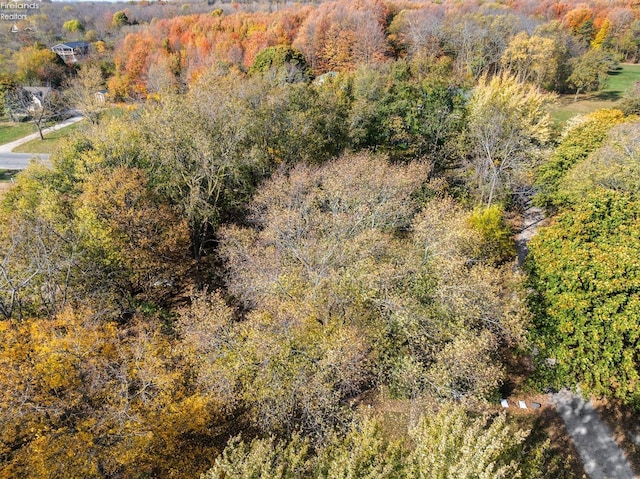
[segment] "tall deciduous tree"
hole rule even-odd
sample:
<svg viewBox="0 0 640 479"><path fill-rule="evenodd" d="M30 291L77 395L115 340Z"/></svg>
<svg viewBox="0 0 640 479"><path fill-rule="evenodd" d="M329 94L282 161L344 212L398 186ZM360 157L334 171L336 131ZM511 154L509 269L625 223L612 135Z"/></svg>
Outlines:
<svg viewBox="0 0 640 479"><path fill-rule="evenodd" d="M503 74L489 79L485 76L475 89L468 104L469 134L471 141L471 167L478 186L478 194L480 201L490 205L496 200L502 199L509 189L526 182L526 175L530 174L540 155L540 151L549 140L551 123L547 108L553 97L540 91L532 85L519 82L515 77L508 74Z"/></svg>
<svg viewBox="0 0 640 479"><path fill-rule="evenodd" d="M433 200L421 211L416 195L426 181L429 169L423 164L393 165L383 159L363 153L345 156L319 168L298 166L286 175L277 175L259 190L252 207L254 228L227 227L221 230L220 250L229 267L229 290L251 313L237 328L238 348L244 351L242 358L230 353L223 354L212 367L232 362L246 401L262 428L287 432L298 425L318 437L326 434L327 427L344 422L344 401L374 384L387 384L399 395L415 398L428 391L441 397L480 399L495 388L503 374L501 366L491 360L499 344L514 344L521 335L521 317L513 312L520 297L502 295L510 274L480 260L481 237L469 224L468 214L448 200Z"/></svg>
<svg viewBox="0 0 640 479"><path fill-rule="evenodd" d="M47 122L52 120L62 113L66 106L63 96L57 91L47 87L25 87L16 89L8 94L7 104L13 115L19 117L26 118L36 126L41 140L44 140L43 130Z"/></svg>
<svg viewBox="0 0 640 479"><path fill-rule="evenodd" d="M270 126L264 113L268 110L264 89L267 85L259 80L243 82L239 87L236 76L217 77L213 76L201 78L200 87L192 90L189 95L180 97L168 95L156 104L150 105L141 113L145 149L144 156L154 166L150 170L152 184L165 197L170 199L188 221L191 231L192 254L199 259L206 250L213 231L224 218L239 212L243 200L259 178L268 170L268 149L266 143Z"/></svg>
<svg viewBox="0 0 640 479"><path fill-rule="evenodd" d="M15 52L13 56L13 60L17 68L16 76L18 81L22 86L27 85L45 85L53 87L59 87L63 81L67 70L64 62L57 54L41 45L37 45L32 47L25 47Z"/></svg>
<svg viewBox="0 0 640 479"><path fill-rule="evenodd" d="M304 56L298 51L290 47L280 46L269 47L261 52L257 55L249 72L251 74L259 74L273 80L289 83L300 82L307 82L313 79L313 73Z"/></svg>
<svg viewBox="0 0 640 479"><path fill-rule="evenodd" d="M601 49L590 49L579 57L575 58L572 62L572 71L567 81L569 85L575 89L575 96L574 101L577 101L578 95L582 92L596 91L605 87L608 77L608 73L613 67L615 63L609 53Z"/></svg>
<svg viewBox="0 0 640 479"><path fill-rule="evenodd" d="M75 108L91 123L98 125L101 114L105 107L104 102L104 97L97 94L103 90L105 85L101 70L97 65L86 65L81 68L76 77L68 82L65 90L65 94L70 105Z"/></svg>
<svg viewBox="0 0 640 479"><path fill-rule="evenodd" d="M207 428L221 418L218 406L192 388L189 379L189 366L173 350L158 323L149 318L137 318L125 325L115 323L102 315L83 310L66 309L51 319L26 319L21 322L0 322L0 362L3 372L0 382L0 450L2 454L0 473L3 477L43 478L68 477L101 478L107 476L133 477L143 472L151 476L172 477L192 476L210 464L209 460L219 452L213 444L214 433Z"/></svg>
<svg viewBox="0 0 640 479"><path fill-rule="evenodd" d="M246 479L255 477L281 479L294 479L300 477L319 479L359 477L357 478L383 479L428 477L436 479L455 478L461 479L484 478L502 479L522 475L519 453L524 450L522 442L528 433L508 426L504 414L496 417L484 416L474 418L459 407L447 407L431 416L423 416L408 432L410 441L403 443L391 440L378 419L367 418L355 421L345 436L333 435L322 448L311 449L309 442L296 435L289 441L277 441L273 439L255 439L249 444L236 439L229 444L212 469L204 475L202 479Z"/></svg>
<svg viewBox="0 0 640 479"><path fill-rule="evenodd" d="M339 70L352 68L359 64L369 64L384 58L388 50L384 32L384 23L386 19L386 8L383 3L376 0L360 0L349 4L338 2L327 2L320 5L315 13L309 16L301 26L299 34L294 43L295 47L300 49L309 60L315 71L320 73L332 70Z"/></svg>

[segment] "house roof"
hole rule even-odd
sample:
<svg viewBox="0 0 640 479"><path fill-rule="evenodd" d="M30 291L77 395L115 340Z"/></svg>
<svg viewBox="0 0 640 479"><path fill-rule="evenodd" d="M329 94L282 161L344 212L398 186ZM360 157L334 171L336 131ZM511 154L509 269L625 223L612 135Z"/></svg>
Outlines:
<svg viewBox="0 0 640 479"><path fill-rule="evenodd" d="M53 49L61 47L65 47L73 49L77 48L81 48L88 47L90 43L83 41L74 41L76 42L71 42L61 43L54 46L51 48Z"/></svg>

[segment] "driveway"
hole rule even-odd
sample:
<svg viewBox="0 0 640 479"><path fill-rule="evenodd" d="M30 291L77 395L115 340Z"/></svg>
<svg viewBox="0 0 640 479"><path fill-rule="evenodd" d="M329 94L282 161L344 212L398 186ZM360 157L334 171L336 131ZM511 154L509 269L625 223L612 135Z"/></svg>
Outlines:
<svg viewBox="0 0 640 479"><path fill-rule="evenodd" d="M14 141L0 145L0 153L10 153L15 148L23 144L35 139L39 139L40 137L38 133L34 133ZM79 116L75 116L53 126L43 130L43 135L60 129L80 121L85 117Z"/></svg>
<svg viewBox="0 0 640 479"><path fill-rule="evenodd" d="M581 457L586 472L591 479L636 479L629 462L613 437L611 430L600 418L590 401L586 401L568 390L564 390L553 395L552 399Z"/></svg>

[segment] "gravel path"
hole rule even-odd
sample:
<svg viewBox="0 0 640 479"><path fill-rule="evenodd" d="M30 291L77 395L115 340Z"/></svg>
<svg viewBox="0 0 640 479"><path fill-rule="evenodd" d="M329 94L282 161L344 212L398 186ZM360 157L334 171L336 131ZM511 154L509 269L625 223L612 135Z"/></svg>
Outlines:
<svg viewBox="0 0 640 479"><path fill-rule="evenodd" d="M632 470L630 464L614 439L610 429L600 418L590 401L586 401L567 390L552 395L552 400L556 407L580 455L585 468L585 472L589 475L590 479L637 479Z"/></svg>
<svg viewBox="0 0 640 479"><path fill-rule="evenodd" d="M543 210L537 207L530 207L524 212L523 219L523 229L515 236L516 244L516 248L518 256L518 265L521 267L529 251L527 245L530 239L536 234L538 226L545 218Z"/></svg>

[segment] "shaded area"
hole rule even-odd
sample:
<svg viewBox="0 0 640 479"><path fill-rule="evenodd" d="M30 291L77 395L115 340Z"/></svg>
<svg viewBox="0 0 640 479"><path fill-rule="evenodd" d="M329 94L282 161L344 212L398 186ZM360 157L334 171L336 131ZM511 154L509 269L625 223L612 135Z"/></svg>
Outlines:
<svg viewBox="0 0 640 479"><path fill-rule="evenodd" d="M543 210L538 207L530 207L524 212L522 229L515 237L517 254L518 256L518 265L522 266L529 251L527 244L536 233L538 227L545 218Z"/></svg>
<svg viewBox="0 0 640 479"><path fill-rule="evenodd" d="M590 401L586 401L567 390L564 390L552 395L552 399L570 435L583 462L585 471L591 479L632 479L636 478L626 457L614 439L611 430L600 418Z"/></svg>
<svg viewBox="0 0 640 479"><path fill-rule="evenodd" d="M624 93L623 91L603 91L596 95L595 99L603 101L610 101L612 102L617 101L621 99Z"/></svg>

